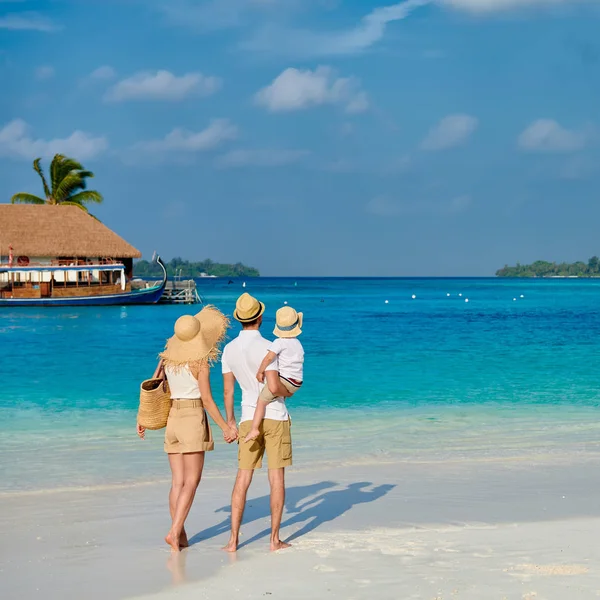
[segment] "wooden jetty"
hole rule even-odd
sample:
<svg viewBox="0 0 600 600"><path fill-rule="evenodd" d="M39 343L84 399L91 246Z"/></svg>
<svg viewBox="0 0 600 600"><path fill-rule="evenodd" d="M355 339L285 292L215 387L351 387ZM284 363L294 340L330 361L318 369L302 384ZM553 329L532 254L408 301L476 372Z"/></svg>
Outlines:
<svg viewBox="0 0 600 600"><path fill-rule="evenodd" d="M168 280L165 289L159 303L174 304L193 304L202 303L202 299L198 293L196 283L194 280Z"/></svg>

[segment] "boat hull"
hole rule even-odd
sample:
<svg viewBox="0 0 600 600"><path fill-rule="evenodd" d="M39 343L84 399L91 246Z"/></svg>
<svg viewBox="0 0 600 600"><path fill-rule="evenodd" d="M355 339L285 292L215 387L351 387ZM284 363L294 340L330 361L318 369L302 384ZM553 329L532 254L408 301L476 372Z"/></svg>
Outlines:
<svg viewBox="0 0 600 600"><path fill-rule="evenodd" d="M116 294L100 295L99 296L43 298L6 298L0 299L0 307L5 306L17 307L22 306L34 307L47 306L103 306L114 305L118 306L129 305L154 304L158 302L164 291L164 285L151 288Z"/></svg>

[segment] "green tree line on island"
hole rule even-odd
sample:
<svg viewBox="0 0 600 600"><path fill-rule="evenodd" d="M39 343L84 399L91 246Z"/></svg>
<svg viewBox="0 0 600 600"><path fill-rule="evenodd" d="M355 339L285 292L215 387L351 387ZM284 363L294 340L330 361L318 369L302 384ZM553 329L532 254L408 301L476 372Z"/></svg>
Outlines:
<svg viewBox="0 0 600 600"><path fill-rule="evenodd" d="M169 277L179 276L180 275L184 278L195 278L200 277L204 274L220 277L260 277L259 271L255 268L246 266L241 263L230 264L216 263L209 259L197 262L193 262L177 257L165 263ZM159 277L163 274L159 265L145 260L139 260L134 265L134 276L141 277Z"/></svg>
<svg viewBox="0 0 600 600"><path fill-rule="evenodd" d="M600 259L596 256L592 256L587 263L580 261L572 263L560 263L544 261L537 261L528 265L522 265L518 262L516 266L506 266L496 272L496 276L501 277L600 277Z"/></svg>

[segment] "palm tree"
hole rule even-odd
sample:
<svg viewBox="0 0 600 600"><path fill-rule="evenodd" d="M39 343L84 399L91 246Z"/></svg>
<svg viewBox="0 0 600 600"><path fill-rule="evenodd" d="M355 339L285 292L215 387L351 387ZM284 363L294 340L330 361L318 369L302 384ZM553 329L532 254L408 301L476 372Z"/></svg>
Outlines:
<svg viewBox="0 0 600 600"><path fill-rule="evenodd" d="M33 162L33 167L42 180L45 198L40 197L29 193L21 192L12 196L11 203L15 203L63 205L75 205L88 213L87 203L101 203L104 199L99 192L86 189L86 178L91 178L95 175L90 171L84 170L83 166L77 161L60 154L55 154L50 166L50 187L49 187L40 164L42 158L36 158Z"/></svg>

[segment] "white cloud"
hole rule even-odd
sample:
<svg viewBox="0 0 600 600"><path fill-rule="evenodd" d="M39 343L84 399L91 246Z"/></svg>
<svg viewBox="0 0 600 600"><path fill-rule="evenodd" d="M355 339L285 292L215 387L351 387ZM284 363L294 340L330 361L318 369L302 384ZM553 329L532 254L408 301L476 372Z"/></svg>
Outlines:
<svg viewBox="0 0 600 600"><path fill-rule="evenodd" d="M416 10L428 5L436 4L449 9L480 15L492 14L514 9L526 9L532 7L545 7L591 3L599 0L406 0L393 4L375 8L367 14L353 27L344 29L316 31L305 29L286 28L269 23L261 28L248 40L241 45L243 49L262 52L274 53L278 55L311 57L326 56L351 55L363 52L381 40L392 23L405 20Z"/></svg>
<svg viewBox="0 0 600 600"><path fill-rule="evenodd" d="M529 125L519 136L517 141L519 146L522 150L534 152L572 152L581 149L586 145L589 136L587 132L583 131L570 130L561 126L559 123L551 119L538 119Z"/></svg>
<svg viewBox="0 0 600 600"><path fill-rule="evenodd" d="M41 66L35 69L35 75L36 79L40 80L45 80L53 78L55 74L55 69L51 66Z"/></svg>
<svg viewBox="0 0 600 600"><path fill-rule="evenodd" d="M189 96L207 96L214 93L220 88L221 80L211 76L206 76L199 72L189 73L181 76L177 76L168 71L161 70L154 72L140 72L118 82L108 91L105 97L106 100L115 102L131 100L156 100L179 101Z"/></svg>
<svg viewBox="0 0 600 600"><path fill-rule="evenodd" d="M334 104L343 106L348 113L354 113L366 111L369 105L366 93L360 89L359 81L352 77L346 78L336 77L334 72L330 67L320 66L313 71L290 68L285 70L268 86L259 91L255 96L255 102L273 112L279 112L299 110L325 104Z"/></svg>
<svg viewBox="0 0 600 600"><path fill-rule="evenodd" d="M515 9L519 9L540 6L540 7L557 5L582 4L588 0L437 0L438 3L453 8L478 14L490 13Z"/></svg>
<svg viewBox="0 0 600 600"><path fill-rule="evenodd" d="M0 155L8 157L18 157L31 160L37 157L50 157L57 153L68 155L81 160L92 158L105 151L108 147L108 140L104 137L94 137L80 130L76 130L68 138L58 138L47 140L31 138L30 128L24 120L15 119L4 126L0 131Z"/></svg>
<svg viewBox="0 0 600 600"><path fill-rule="evenodd" d="M265 149L238 149L227 153L217 158L216 165L220 167L244 167L248 166L261 167L276 167L283 166L297 162L309 154L307 150Z"/></svg>
<svg viewBox="0 0 600 600"><path fill-rule="evenodd" d="M0 17L0 29L15 30L49 32L57 31L59 28L55 23L46 17L36 12L21 12L6 14Z"/></svg>
<svg viewBox="0 0 600 600"><path fill-rule="evenodd" d="M446 149L463 144L474 132L478 126L478 119L472 116L465 114L453 114L445 117L435 126L430 130L421 144L421 149L429 151L434 151Z"/></svg>
<svg viewBox="0 0 600 600"><path fill-rule="evenodd" d="M104 65L99 67L90 73L87 78L90 80L100 81L104 81L112 79L116 76L116 72L114 68L108 65Z"/></svg>
<svg viewBox="0 0 600 600"><path fill-rule="evenodd" d="M190 153L205 151L212 149L218 146L223 142L235 139L238 134L238 128L227 119L216 119L211 121L205 129L198 132L194 132L179 128L174 129L163 138L158 140L153 140L138 142L133 149L158 154L167 152Z"/></svg>
<svg viewBox="0 0 600 600"><path fill-rule="evenodd" d="M467 195L462 195L449 200L451 201L435 202L422 201L418 202L395 201L386 196L379 196L375 197L368 202L365 207L366 211L377 216L386 217L395 217L418 214L435 215L439 216L459 214L471 206L471 197Z"/></svg>

